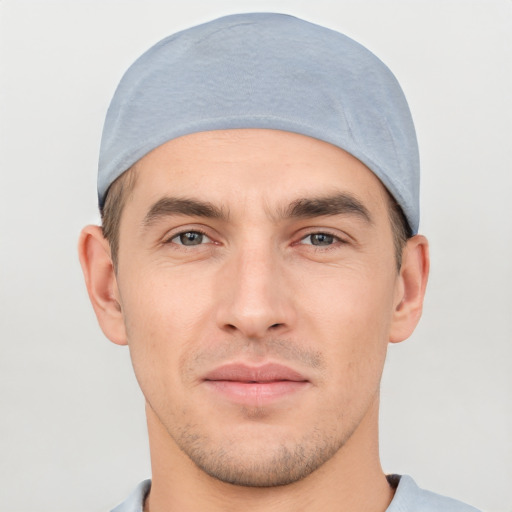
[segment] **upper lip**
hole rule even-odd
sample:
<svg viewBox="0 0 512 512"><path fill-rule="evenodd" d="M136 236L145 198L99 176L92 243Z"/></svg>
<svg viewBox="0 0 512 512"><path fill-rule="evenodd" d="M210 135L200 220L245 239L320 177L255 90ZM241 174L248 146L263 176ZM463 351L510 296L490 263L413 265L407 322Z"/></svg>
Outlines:
<svg viewBox="0 0 512 512"><path fill-rule="evenodd" d="M243 363L229 363L220 366L207 373L204 377L204 381L229 381L253 383L263 383L281 381L285 381L306 382L308 379L299 372L281 364L273 363L268 363L261 365L250 365Z"/></svg>

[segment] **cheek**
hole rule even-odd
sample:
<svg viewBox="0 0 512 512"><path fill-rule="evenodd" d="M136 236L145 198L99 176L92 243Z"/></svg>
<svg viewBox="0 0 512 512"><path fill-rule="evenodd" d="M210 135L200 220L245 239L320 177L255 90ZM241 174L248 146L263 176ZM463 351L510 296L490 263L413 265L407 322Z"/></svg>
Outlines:
<svg viewBox="0 0 512 512"><path fill-rule="evenodd" d="M356 388L367 382L368 386L373 386L378 383L385 359L391 324L394 286L393 275L371 272L365 274L359 269L353 268L349 270L345 269L331 269L328 275L310 277L297 292L296 296L302 301L300 320L303 324L301 330L309 331L313 342L317 341L323 345L322 349L331 367L333 379L340 388Z"/></svg>
<svg viewBox="0 0 512 512"><path fill-rule="evenodd" d="M319 328L323 326L332 331L347 335L351 333L358 338L369 338L382 337L389 329L392 313L395 284L395 276L377 267L351 265L345 267L321 268L316 272L308 271L308 278L301 281L294 294L297 305ZM294 280L291 275L290 281Z"/></svg>
<svg viewBox="0 0 512 512"><path fill-rule="evenodd" d="M211 294L207 280L187 269L177 271L173 269L163 267L148 265L146 269L133 270L128 281L126 289L122 288L122 300L125 319L130 337L134 339L143 336L147 343L156 343L162 338L170 342L178 335L182 337L188 334L200 320L202 313L209 301L208 298Z"/></svg>
<svg viewBox="0 0 512 512"><path fill-rule="evenodd" d="M150 402L157 396L165 396L180 387L180 358L194 347L204 326L205 319L209 317L208 310L210 291L205 285L199 293L195 281L191 281L190 276L173 275L172 279L163 272L132 272L128 287L121 287L122 306L131 358L136 376L142 390Z"/></svg>

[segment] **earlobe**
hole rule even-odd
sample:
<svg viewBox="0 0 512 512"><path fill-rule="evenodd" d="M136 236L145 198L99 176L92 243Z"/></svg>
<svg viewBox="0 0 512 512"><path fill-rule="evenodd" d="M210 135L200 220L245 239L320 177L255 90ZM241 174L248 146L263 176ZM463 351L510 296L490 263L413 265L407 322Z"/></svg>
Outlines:
<svg viewBox="0 0 512 512"><path fill-rule="evenodd" d="M103 235L101 227L91 225L84 228L81 233L78 246L79 258L89 296L100 326L105 335L114 343L122 345L127 345L126 333L115 273L110 253L109 244Z"/></svg>
<svg viewBox="0 0 512 512"><path fill-rule="evenodd" d="M406 339L411 335L419 321L422 311L423 303L429 271L429 252L427 239L421 235L416 235L408 240L403 252L403 256L397 289L390 334L390 342L397 343Z"/></svg>

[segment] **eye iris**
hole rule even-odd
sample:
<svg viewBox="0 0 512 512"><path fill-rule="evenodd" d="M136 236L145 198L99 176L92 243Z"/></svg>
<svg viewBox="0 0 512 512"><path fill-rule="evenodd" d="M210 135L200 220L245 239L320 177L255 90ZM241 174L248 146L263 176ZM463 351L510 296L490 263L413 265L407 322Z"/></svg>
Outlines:
<svg viewBox="0 0 512 512"><path fill-rule="evenodd" d="M312 245L323 246L327 245L331 245L334 241L334 237L331 235L323 233L319 233L311 235L311 241Z"/></svg>
<svg viewBox="0 0 512 512"><path fill-rule="evenodd" d="M187 232L186 233L182 233L179 237L182 244L187 246L198 245L203 241L203 234L198 232Z"/></svg>

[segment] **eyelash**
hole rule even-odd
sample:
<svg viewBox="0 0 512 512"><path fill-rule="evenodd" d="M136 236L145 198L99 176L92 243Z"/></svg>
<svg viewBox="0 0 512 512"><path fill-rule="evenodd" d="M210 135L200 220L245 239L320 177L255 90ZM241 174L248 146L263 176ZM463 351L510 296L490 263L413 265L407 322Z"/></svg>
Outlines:
<svg viewBox="0 0 512 512"><path fill-rule="evenodd" d="M300 239L296 244L302 245L306 245L312 247L316 251L324 251L334 249L340 245L349 243L344 239L328 231L324 230L320 230L318 231L312 231L304 235ZM323 235L332 238L332 243L325 245L314 245L310 239L310 243L305 243L305 240L316 235Z"/></svg>
<svg viewBox="0 0 512 512"><path fill-rule="evenodd" d="M310 232L301 237L298 242L296 242L292 245L302 245L309 246L316 251L324 251L333 249L340 245L348 243L347 241L336 235L325 230L319 230ZM164 244L171 244L177 246L181 249L184 249L188 247L196 247L205 245L207 244L203 243L188 245L182 243L172 242L177 238L189 233L198 234L206 238L210 241L206 243L215 243L209 235L203 230L196 228L194 229L189 229L174 233L164 241ZM325 245L316 245L310 240L311 243L305 243L305 240L316 235L324 235L333 239L332 243Z"/></svg>
<svg viewBox="0 0 512 512"><path fill-rule="evenodd" d="M168 237L164 240L164 244L170 244L182 247L194 247L194 245L188 246L184 244L173 242L176 238L189 233L193 233L201 235L207 238L212 242L212 238L203 230L196 228L190 229L185 230L175 233ZM201 243L196 246L205 245L204 243Z"/></svg>

